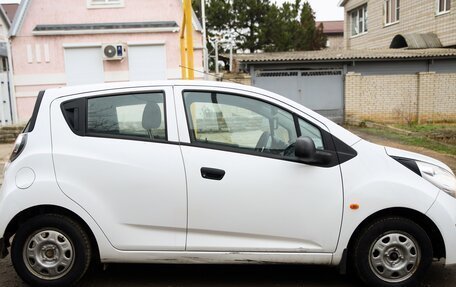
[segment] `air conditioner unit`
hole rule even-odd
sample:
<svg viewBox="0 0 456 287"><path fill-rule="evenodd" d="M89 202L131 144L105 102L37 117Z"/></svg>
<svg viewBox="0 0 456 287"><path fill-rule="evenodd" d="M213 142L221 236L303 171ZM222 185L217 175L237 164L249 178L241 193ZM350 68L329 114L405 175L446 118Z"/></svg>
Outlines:
<svg viewBox="0 0 456 287"><path fill-rule="evenodd" d="M125 58L126 56L126 45L121 43L116 43L112 44L103 44L102 47L103 56L104 60L121 60Z"/></svg>

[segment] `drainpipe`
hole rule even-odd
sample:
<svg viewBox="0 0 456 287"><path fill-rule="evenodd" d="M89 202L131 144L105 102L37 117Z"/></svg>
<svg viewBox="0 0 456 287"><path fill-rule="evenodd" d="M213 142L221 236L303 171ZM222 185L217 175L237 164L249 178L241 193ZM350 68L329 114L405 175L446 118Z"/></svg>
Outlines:
<svg viewBox="0 0 456 287"><path fill-rule="evenodd" d="M204 73L204 79L207 80L208 80L208 75L209 71L208 64L208 55L207 42L206 23L205 3L205 0L201 0L202 17L203 41L203 47Z"/></svg>
<svg viewBox="0 0 456 287"><path fill-rule="evenodd" d="M233 67L232 69L233 63L233 46L231 43L230 48L230 52L229 67L229 71L232 72L233 72Z"/></svg>
<svg viewBox="0 0 456 287"><path fill-rule="evenodd" d="M219 61L218 44L218 40L215 40L215 59L216 63L215 67L216 75L218 76L219 72L220 74L219 67Z"/></svg>
<svg viewBox="0 0 456 287"><path fill-rule="evenodd" d="M12 122L11 120L11 124L17 124L18 122L17 106L15 94L13 72L12 50L11 49L11 38L8 38L8 41L6 42L7 46L8 65L8 69L7 76L8 74L9 91L9 100Z"/></svg>

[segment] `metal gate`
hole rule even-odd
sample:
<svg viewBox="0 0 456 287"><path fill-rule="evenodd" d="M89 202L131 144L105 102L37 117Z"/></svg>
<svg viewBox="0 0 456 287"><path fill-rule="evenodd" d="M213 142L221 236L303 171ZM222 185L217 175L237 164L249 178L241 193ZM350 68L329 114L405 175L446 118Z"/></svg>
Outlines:
<svg viewBox="0 0 456 287"><path fill-rule="evenodd" d="M343 81L343 74L342 70L316 70L302 71L285 70L281 71L256 71L253 81L253 85L282 95L301 104L338 123L342 123L344 118Z"/></svg>

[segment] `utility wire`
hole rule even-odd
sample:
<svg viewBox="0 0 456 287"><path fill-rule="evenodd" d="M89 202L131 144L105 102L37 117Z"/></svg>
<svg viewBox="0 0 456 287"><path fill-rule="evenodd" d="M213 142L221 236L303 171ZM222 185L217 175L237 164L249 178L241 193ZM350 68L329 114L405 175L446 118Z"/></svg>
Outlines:
<svg viewBox="0 0 456 287"><path fill-rule="evenodd" d="M233 82L234 83L242 84L242 82L241 81L237 81L233 79L227 79L223 80L223 78L219 76L211 74L212 73L207 73L203 71L198 70L191 68L185 66L179 65L180 68L184 68L189 70L193 70L195 72L202 74L208 75L213 77L221 81Z"/></svg>

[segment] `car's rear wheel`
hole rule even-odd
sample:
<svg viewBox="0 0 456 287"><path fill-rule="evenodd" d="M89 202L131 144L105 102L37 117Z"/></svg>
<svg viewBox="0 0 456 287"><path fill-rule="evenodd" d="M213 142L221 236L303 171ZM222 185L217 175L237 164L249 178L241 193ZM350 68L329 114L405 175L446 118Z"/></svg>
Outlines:
<svg viewBox="0 0 456 287"><path fill-rule="evenodd" d="M432 262L432 243L424 229L414 222L406 218L388 217L376 221L362 231L354 243L352 251L355 268L359 276L364 282L370 286L416 286L421 278Z"/></svg>
<svg viewBox="0 0 456 287"><path fill-rule="evenodd" d="M86 232L81 228L79 224L68 218L63 216L51 214L37 216L27 221L21 226L14 237L11 252L12 261L15 269L21 278L26 282L33 286L67 286L74 285L85 273L90 263L91 257L91 246Z"/></svg>

